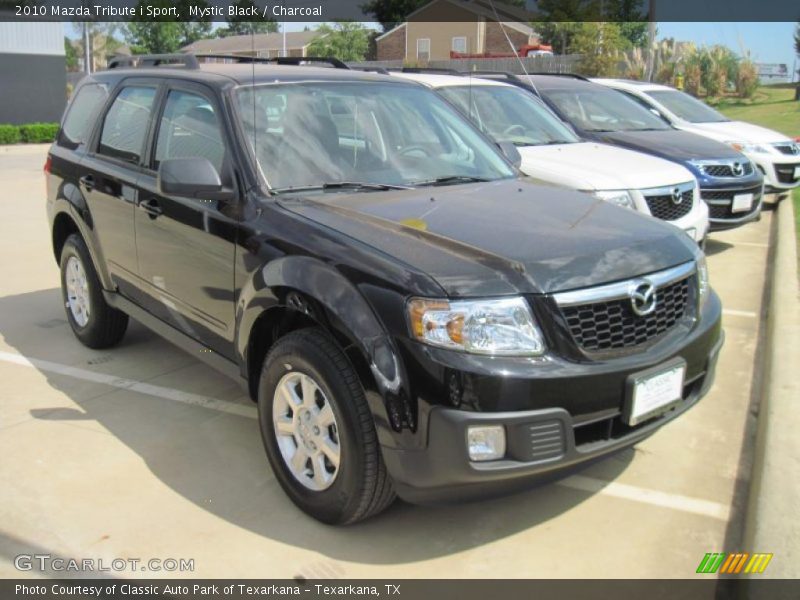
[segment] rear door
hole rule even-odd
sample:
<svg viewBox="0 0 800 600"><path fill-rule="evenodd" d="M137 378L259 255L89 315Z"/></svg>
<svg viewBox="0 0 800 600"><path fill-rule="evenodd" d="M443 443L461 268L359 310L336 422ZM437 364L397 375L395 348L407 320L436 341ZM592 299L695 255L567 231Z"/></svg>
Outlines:
<svg viewBox="0 0 800 600"><path fill-rule="evenodd" d="M145 151L145 145L159 91L158 82L143 80L128 80L118 87L97 131L89 152L81 164L80 188L88 204L97 243L112 281L121 293L132 298L136 296L136 283L137 261L134 231L134 208L137 197L137 182L142 170L140 164Z"/></svg>
<svg viewBox="0 0 800 600"><path fill-rule="evenodd" d="M144 171L138 181L139 193L135 213L138 272L147 310L223 356L233 356L234 318L234 259L237 225L235 204L206 199L194 199L160 195L157 188L157 172L160 161L171 158L205 157L216 167L225 186L234 187L228 141L225 136L221 107L213 93L204 86L187 82L172 82L167 85L152 134Z"/></svg>

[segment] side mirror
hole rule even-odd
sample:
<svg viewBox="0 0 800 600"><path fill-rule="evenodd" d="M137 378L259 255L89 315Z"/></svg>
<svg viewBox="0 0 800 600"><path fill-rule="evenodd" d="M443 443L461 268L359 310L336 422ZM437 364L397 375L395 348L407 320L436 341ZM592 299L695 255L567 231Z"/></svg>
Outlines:
<svg viewBox="0 0 800 600"><path fill-rule="evenodd" d="M515 168L519 168L521 166L522 158L516 146L510 142L504 141L496 143L499 149L506 158Z"/></svg>
<svg viewBox="0 0 800 600"><path fill-rule="evenodd" d="M227 201L233 199L234 191L223 187L219 174L216 169L208 159L203 157L165 159L160 162L157 180L159 194L167 196L173 196L211 200Z"/></svg>

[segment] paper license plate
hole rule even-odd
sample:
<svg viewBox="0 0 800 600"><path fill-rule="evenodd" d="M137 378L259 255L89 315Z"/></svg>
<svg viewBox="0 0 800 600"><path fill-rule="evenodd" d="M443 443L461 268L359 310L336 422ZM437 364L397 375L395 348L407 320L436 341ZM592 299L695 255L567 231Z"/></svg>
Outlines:
<svg viewBox="0 0 800 600"><path fill-rule="evenodd" d="M751 192L750 194L742 194L734 195L733 199L732 208L732 212L740 212L749 211L752 206L754 196Z"/></svg>
<svg viewBox="0 0 800 600"><path fill-rule="evenodd" d="M794 169L794 178L796 179L800 178L800 166L796 166Z"/></svg>
<svg viewBox="0 0 800 600"><path fill-rule="evenodd" d="M632 426L663 412L671 405L682 398L683 387L685 372L685 365L681 364L651 375L638 377L634 375L634 383L632 393L628 424Z"/></svg>

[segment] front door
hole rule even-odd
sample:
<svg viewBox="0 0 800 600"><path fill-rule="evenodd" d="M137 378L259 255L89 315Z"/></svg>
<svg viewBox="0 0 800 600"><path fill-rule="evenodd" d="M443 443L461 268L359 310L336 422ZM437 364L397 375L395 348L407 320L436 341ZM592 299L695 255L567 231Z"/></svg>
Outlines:
<svg viewBox="0 0 800 600"><path fill-rule="evenodd" d="M139 178L135 223L139 278L148 310L214 351L228 357L233 357L234 321L234 258L237 224L234 206L213 200L184 198L160 195L157 188L157 172L160 161L171 158L205 157L218 169L224 182L231 185L229 157L222 128L218 103L199 86L177 84L167 89L162 110L154 129L152 149L145 172Z"/></svg>

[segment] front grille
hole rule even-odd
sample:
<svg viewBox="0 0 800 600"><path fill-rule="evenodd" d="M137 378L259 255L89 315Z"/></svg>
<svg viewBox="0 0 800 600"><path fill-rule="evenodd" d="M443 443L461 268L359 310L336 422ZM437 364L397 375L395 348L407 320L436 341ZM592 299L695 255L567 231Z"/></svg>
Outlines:
<svg viewBox="0 0 800 600"><path fill-rule="evenodd" d="M678 219L686 215L691 211L693 202L693 190L689 189L681 193L680 202L676 203L671 194L669 195L662 195L644 196L651 214L655 217L664 220L670 221Z"/></svg>
<svg viewBox="0 0 800 600"><path fill-rule="evenodd" d="M751 163L747 162L742 162L742 172L738 174L734 173L733 164L726 163L718 164L707 164L703 165L702 169L704 173L712 177L740 177L750 175L753 173L753 167Z"/></svg>
<svg viewBox="0 0 800 600"><path fill-rule="evenodd" d="M794 164L776 164L775 167L777 179L780 183L789 184L797 182L799 178L795 178L794 173L795 167L800 166L799 162Z"/></svg>
<svg viewBox="0 0 800 600"><path fill-rule="evenodd" d="M781 143L777 144L773 144L773 147L783 154L788 155L800 155L800 149L798 149L798 145L790 143Z"/></svg>
<svg viewBox="0 0 800 600"><path fill-rule="evenodd" d="M733 219L740 219L752 213L758 209L762 192L761 185L739 190L701 190L701 196L708 205L709 209L709 217L716 220ZM734 212L731 210L734 195L745 194L751 192L754 196L750 211Z"/></svg>
<svg viewBox="0 0 800 600"><path fill-rule="evenodd" d="M579 347L586 351L592 352L633 348L649 342L667 332L686 314L689 296L689 284L691 277L687 277L656 289L656 308L650 315L639 316L634 313L629 298L617 299L561 308L573 338Z"/></svg>

